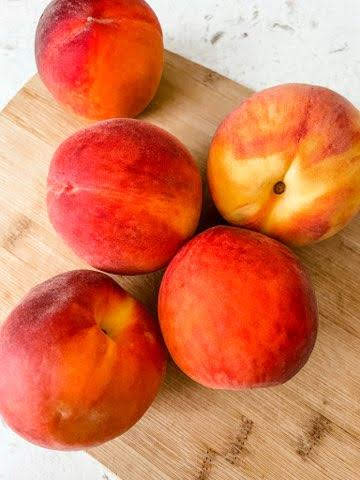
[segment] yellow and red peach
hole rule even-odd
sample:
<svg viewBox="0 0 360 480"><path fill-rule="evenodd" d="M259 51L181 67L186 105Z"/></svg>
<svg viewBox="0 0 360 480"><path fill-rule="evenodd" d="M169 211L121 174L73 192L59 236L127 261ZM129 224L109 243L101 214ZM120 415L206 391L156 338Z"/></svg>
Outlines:
<svg viewBox="0 0 360 480"><path fill-rule="evenodd" d="M322 240L341 230L360 209L360 112L342 96L328 89L317 86L298 84L289 84L270 88L252 96L224 120L214 136L209 154L208 177L211 192L216 205L223 217L231 223L260 231L292 245L303 245Z"/></svg>
<svg viewBox="0 0 360 480"><path fill-rule="evenodd" d="M37 67L41 78L49 90L58 101L82 116L95 119L105 119L115 117L133 117L142 112L152 99L158 87L162 73L164 52L161 27L155 14L144 0L53 0L44 11L37 28L35 46Z"/></svg>
<svg viewBox="0 0 360 480"><path fill-rule="evenodd" d="M49 217L56 230L79 256L98 269L115 273L134 274L157 270L168 262L187 238L193 234L199 221L202 191L200 173L190 154L176 138L156 126L133 119L114 119L96 124L80 131L61 144L54 156L49 170L47 200Z"/></svg>
<svg viewBox="0 0 360 480"><path fill-rule="evenodd" d="M168 267L161 283L158 306L160 324L165 342L172 357L181 370L194 380L207 387L218 389L238 389L269 386L285 382L298 372L306 362L313 348L317 332L317 312L315 296L308 278L295 256L282 244L257 232L228 226L218 226L205 231L188 242L177 254Z"/></svg>
<svg viewBox="0 0 360 480"><path fill-rule="evenodd" d="M166 355L155 321L142 305L128 294L109 277L99 272L80 270L59 275L33 288L9 316L0 329L0 362L2 369L0 380L0 413L11 428L28 440L44 447L58 449L79 449L99 444L120 435L134 424L146 411L156 396L165 372Z"/></svg>

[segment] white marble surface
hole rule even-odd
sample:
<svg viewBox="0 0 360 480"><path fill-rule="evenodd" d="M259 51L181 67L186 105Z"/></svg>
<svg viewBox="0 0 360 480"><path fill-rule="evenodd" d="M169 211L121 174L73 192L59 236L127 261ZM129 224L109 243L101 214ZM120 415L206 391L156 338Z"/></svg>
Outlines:
<svg viewBox="0 0 360 480"><path fill-rule="evenodd" d="M148 0L158 15L163 27L167 48L205 65L254 89L260 89L279 83L295 81L313 83L327 86L343 94L360 108L360 57L359 53L360 35L360 0L180 0ZM14 434L0 422L0 480L112 480L112 475L84 453L54 453L29 445ZM5 105L21 86L35 71L33 55L33 38L37 21L48 0L0 0L0 108Z"/></svg>

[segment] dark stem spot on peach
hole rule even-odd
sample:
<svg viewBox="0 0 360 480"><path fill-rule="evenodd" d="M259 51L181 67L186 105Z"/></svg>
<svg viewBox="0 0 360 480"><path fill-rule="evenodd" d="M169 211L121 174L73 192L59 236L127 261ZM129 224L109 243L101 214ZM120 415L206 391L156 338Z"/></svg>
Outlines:
<svg viewBox="0 0 360 480"><path fill-rule="evenodd" d="M101 330L106 336L108 334L106 330L103 328L101 328Z"/></svg>
<svg viewBox="0 0 360 480"><path fill-rule="evenodd" d="M276 183L273 188L273 192L278 195L279 195L285 192L286 187L284 183L285 182L280 181Z"/></svg>

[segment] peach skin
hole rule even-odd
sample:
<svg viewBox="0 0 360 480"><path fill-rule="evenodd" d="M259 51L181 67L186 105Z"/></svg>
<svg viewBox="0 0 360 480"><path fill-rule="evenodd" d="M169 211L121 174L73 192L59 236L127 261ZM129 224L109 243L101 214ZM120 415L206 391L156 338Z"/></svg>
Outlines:
<svg viewBox="0 0 360 480"><path fill-rule="evenodd" d="M155 322L152 317L142 305L128 294L111 278L99 272L87 270L66 272L50 279L32 289L11 313L0 329L0 362L2 369L0 380L0 413L11 428L29 441L47 448L68 450L81 449L99 444L120 435L140 419L155 398L165 373L166 363L166 353Z"/></svg>
<svg viewBox="0 0 360 480"><path fill-rule="evenodd" d="M98 120L116 117L133 117L142 112L152 99L158 87L162 73L164 58L162 31L156 15L144 0L53 0L44 11L37 28L35 46L36 61L40 77L49 90L59 102L81 116Z"/></svg>
<svg viewBox="0 0 360 480"><path fill-rule="evenodd" d="M360 209L360 112L349 102L337 93L323 87L300 84L288 84L270 88L252 96L226 118L219 127L213 139L208 159L208 177L210 188L215 204L224 218L232 224L260 231L291 245L300 246L319 241L333 235L344 227Z"/></svg>
<svg viewBox="0 0 360 480"><path fill-rule="evenodd" d="M75 134L60 145L53 158L49 169L47 202L49 217L56 230L77 254L95 268L115 273L134 274L149 272L163 267L175 254L179 248L195 231L199 220L202 194L200 173L190 154L176 138L158 127L138 120L124 119L113 119L93 125Z"/></svg>
<svg viewBox="0 0 360 480"><path fill-rule="evenodd" d="M181 370L194 380L210 388L235 390L247 388L272 386L286 382L302 368L312 351L316 338L318 321L315 296L309 280L297 258L282 244L257 232L228 226L218 226L207 230L189 241L177 254L168 267L161 283L158 305L159 320L165 342L172 357Z"/></svg>

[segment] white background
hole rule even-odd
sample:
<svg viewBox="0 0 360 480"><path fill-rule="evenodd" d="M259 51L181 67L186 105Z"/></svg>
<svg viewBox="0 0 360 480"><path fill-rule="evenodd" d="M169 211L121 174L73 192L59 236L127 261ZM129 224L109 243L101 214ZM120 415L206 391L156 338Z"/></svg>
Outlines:
<svg viewBox="0 0 360 480"><path fill-rule="evenodd" d="M253 89L260 89L282 82L308 82L330 87L347 97L360 108L360 0L148 0L158 15L163 28L167 48L195 61L203 64ZM54 453L29 445L11 432L0 421L0 480L111 480L115 478L101 466L84 453ZM0 109L35 71L33 55L33 38L37 20L48 1L40 0L0 0ZM125 472L122 480L127 480Z"/></svg>

